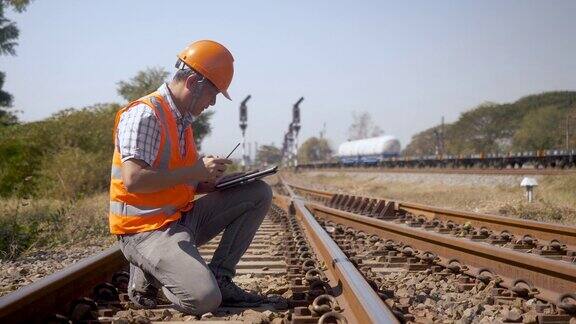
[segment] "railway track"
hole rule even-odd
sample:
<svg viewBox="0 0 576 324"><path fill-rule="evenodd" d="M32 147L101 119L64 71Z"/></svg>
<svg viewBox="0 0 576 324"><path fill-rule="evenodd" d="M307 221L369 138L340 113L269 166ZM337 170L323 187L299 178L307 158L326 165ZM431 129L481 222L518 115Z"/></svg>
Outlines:
<svg viewBox="0 0 576 324"><path fill-rule="evenodd" d="M482 280L498 280L498 287L505 288L515 296L527 298L536 297L565 315L565 320L571 317L565 314L576 312L576 228L572 227L506 218L497 216L453 211L415 204L326 192L297 186L291 186L296 192L312 201L306 205L319 219L361 232L365 235L372 235L389 240L387 244L397 248L390 258L383 258L371 267L384 268L391 264L405 262L404 267L430 267L431 263ZM401 262L394 259L405 251L411 256L418 255L411 263L406 255Z"/></svg>
<svg viewBox="0 0 576 324"><path fill-rule="evenodd" d="M541 250L546 248L553 249L560 247L561 249L556 256L571 256L570 251L576 250L576 227L532 221L479 213L460 211L395 200L383 199L375 197L365 197L325 191L289 184L295 191L312 201L323 203L327 205L344 206L340 208L347 210L361 210L362 215L376 214L380 217L389 217L396 211L402 215L407 215L408 219L419 223L431 221L432 225L441 227L440 231L464 229L474 235L479 236L487 236L491 239L504 240L508 243L522 238L524 246ZM549 252L548 254L551 258L555 253ZM516 247L520 249L526 248Z"/></svg>
<svg viewBox="0 0 576 324"><path fill-rule="evenodd" d="M215 321L259 323L314 323L319 322L378 323L458 321L466 323L483 316L484 323L496 320L532 323L570 323L576 313L576 271L574 245L575 228L547 226L540 230L538 223L530 222L529 226L494 217L483 218L473 213L462 213L366 197L355 197L283 184L275 186L274 204L249 249L238 266L237 281L243 288L257 290L269 296L269 303L257 308L224 308L200 318L177 313L164 303L154 310L133 310L126 295L127 264L118 248L113 247L98 255L80 262L0 299L0 322L27 322L144 323L152 321ZM203 258L208 260L218 243L219 237L200 248Z"/></svg>
<svg viewBox="0 0 576 324"><path fill-rule="evenodd" d="M563 175L576 174L576 169L554 169L550 168L536 169L525 168L517 169L478 168L438 168L430 167L418 168L400 167L396 168L378 167L317 167L305 165L297 167L300 170L319 171L338 172L359 172L382 173L404 173L447 174L465 174L488 175L514 175L518 176L535 175Z"/></svg>

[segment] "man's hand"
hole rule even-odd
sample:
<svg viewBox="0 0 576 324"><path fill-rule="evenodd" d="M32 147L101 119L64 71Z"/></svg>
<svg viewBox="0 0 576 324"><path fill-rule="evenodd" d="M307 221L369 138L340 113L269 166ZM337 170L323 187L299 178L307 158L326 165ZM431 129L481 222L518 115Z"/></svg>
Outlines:
<svg viewBox="0 0 576 324"><path fill-rule="evenodd" d="M216 185L230 180L243 174L243 172L238 172L226 175L219 178L215 181L209 181L199 182L196 188L196 193L208 193L216 191Z"/></svg>
<svg viewBox="0 0 576 324"><path fill-rule="evenodd" d="M182 183L201 182L206 181L214 183L227 169L227 165L232 163L231 160L210 156L200 158L193 166L188 167L178 168L174 170L156 170L150 167L146 162L136 159L130 159L122 163L122 180L128 191L134 193L147 193L156 192Z"/></svg>
<svg viewBox="0 0 576 324"><path fill-rule="evenodd" d="M227 165L232 163L232 161L228 159L215 157L210 155L209 156L203 157L197 162L202 163L203 169L202 180L207 181L214 181L222 176L227 169Z"/></svg>

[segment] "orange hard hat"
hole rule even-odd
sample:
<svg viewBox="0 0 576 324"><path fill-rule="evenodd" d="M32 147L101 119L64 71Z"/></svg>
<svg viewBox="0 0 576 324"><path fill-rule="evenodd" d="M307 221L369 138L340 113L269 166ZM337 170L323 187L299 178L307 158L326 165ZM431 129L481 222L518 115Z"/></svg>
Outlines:
<svg viewBox="0 0 576 324"><path fill-rule="evenodd" d="M227 90L232 80L234 71L233 64L234 58L228 49L222 45L214 41L208 40L201 40L193 43L186 47L178 56L181 61L189 67L200 73L214 84L225 97L231 100Z"/></svg>

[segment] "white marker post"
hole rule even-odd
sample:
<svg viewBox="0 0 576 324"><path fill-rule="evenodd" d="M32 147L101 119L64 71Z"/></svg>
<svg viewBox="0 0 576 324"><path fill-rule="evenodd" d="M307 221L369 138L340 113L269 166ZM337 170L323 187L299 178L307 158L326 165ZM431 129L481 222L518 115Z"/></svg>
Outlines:
<svg viewBox="0 0 576 324"><path fill-rule="evenodd" d="M520 185L526 188L526 196L528 200L529 204L533 202L533 197L534 195L533 190L538 184L536 179L528 177L525 177L522 181Z"/></svg>

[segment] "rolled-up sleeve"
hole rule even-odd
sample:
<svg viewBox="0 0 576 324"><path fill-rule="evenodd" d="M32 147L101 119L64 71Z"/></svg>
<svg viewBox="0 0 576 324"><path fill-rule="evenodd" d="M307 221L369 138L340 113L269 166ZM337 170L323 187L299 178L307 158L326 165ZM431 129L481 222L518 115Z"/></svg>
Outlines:
<svg viewBox="0 0 576 324"><path fill-rule="evenodd" d="M158 119L151 108L144 104L140 104L123 113L119 122L117 132L117 146L121 155L122 162L131 159L138 159L143 161L152 166L158 154L160 143L160 128Z"/></svg>

